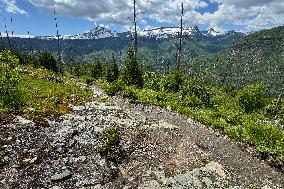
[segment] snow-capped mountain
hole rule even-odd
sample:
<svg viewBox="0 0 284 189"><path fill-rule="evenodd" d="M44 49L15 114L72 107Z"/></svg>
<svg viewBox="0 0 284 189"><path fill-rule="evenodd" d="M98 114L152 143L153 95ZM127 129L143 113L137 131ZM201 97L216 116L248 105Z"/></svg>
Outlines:
<svg viewBox="0 0 284 189"><path fill-rule="evenodd" d="M176 27L160 27L162 28L157 28L149 30L144 30L146 31L139 32L139 36L143 37L156 38L168 38L178 36L180 32L180 28ZM193 27L189 28L188 27L184 27L183 30L183 35L186 36L195 36L200 34L200 32L198 28L197 27Z"/></svg>
<svg viewBox="0 0 284 189"><path fill-rule="evenodd" d="M67 40L84 39L94 39L115 38L127 38L132 37L132 35L130 31L121 33L113 32L110 30L104 27L100 26L96 26L95 28L88 32L82 34L72 35L68 35L60 36L60 38L67 39ZM164 39L176 37L178 36L180 32L180 28L178 27L159 27L161 28L156 28L148 30L146 30L138 32L138 36L141 37L160 39ZM226 32L216 27L210 28L208 30L200 31L198 27L194 26L196 27L184 27L183 30L183 36L191 37L200 36L214 37L224 35L230 35L241 34L240 32L230 31ZM48 40L57 39L57 37L55 36L37 36L34 38ZM27 36L23 35L22 36L18 36L18 37L23 38L28 38Z"/></svg>
<svg viewBox="0 0 284 189"><path fill-rule="evenodd" d="M88 32L81 34L71 35L67 35L61 36L61 38L66 39L72 40L77 39L99 39L103 38L116 37L118 36L116 32L112 32L112 31L107 29L107 28L100 26L96 26L95 28ZM35 38L48 40L57 39L57 37L55 36L38 36Z"/></svg>
<svg viewBox="0 0 284 189"><path fill-rule="evenodd" d="M225 32L219 28L215 27L211 27L213 28L209 28L208 30L202 31L202 34L206 36L210 36L215 37L221 35L223 35L227 32Z"/></svg>
<svg viewBox="0 0 284 189"><path fill-rule="evenodd" d="M98 26L96 27L90 31L82 34L72 35L68 36L64 36L64 39L98 39L112 37L116 37L118 36L116 32L112 32L112 31L107 29L107 28L100 26Z"/></svg>

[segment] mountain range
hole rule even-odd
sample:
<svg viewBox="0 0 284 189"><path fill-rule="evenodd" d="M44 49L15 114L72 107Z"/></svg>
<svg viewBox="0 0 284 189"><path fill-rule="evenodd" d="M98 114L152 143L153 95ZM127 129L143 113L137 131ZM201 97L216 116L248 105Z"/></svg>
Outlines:
<svg viewBox="0 0 284 189"><path fill-rule="evenodd" d="M115 38L132 37L132 35L130 31L118 33L119 32L114 32L110 30L105 27L100 26L96 26L96 27L89 31L82 34L70 35L64 35L60 37L66 40L87 39L96 39L111 38L109 37ZM227 31L225 32L220 29L216 27L212 27L207 30L200 31L198 27L194 26L196 27L184 27L183 30L183 36L187 37L190 36L192 37L197 36L214 37L222 35L232 34L245 35L245 33L238 32L234 31ZM138 36L141 37L154 38L158 39L163 38L173 38L178 36L180 32L180 28L178 27L159 27L161 28L156 28L148 30L146 30L138 32ZM31 37L33 38L49 40L57 39L57 36L31 36L23 35L17 37L24 38Z"/></svg>

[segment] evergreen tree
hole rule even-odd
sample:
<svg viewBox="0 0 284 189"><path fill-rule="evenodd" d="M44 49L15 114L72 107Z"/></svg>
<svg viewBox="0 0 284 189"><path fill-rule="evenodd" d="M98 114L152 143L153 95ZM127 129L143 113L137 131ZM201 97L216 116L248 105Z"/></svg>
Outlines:
<svg viewBox="0 0 284 189"><path fill-rule="evenodd" d="M49 52L43 51L44 52L39 52L38 57L38 61L40 65L47 69L56 73L59 71L59 65L55 58L54 58L53 54Z"/></svg>
<svg viewBox="0 0 284 189"><path fill-rule="evenodd" d="M96 62L93 67L92 72L91 74L93 78L98 79L102 77L103 77L103 73L104 71L103 66L101 61L97 59Z"/></svg>
<svg viewBox="0 0 284 189"><path fill-rule="evenodd" d="M125 67L123 75L123 80L126 84L130 85L134 85L138 87L143 87L143 74L138 62L135 57L135 53L133 48L130 47L128 50L126 62L125 60Z"/></svg>
<svg viewBox="0 0 284 189"><path fill-rule="evenodd" d="M113 61L111 65L110 64L107 70L106 78L108 82L113 82L118 79L119 75L119 69L114 57L113 55Z"/></svg>

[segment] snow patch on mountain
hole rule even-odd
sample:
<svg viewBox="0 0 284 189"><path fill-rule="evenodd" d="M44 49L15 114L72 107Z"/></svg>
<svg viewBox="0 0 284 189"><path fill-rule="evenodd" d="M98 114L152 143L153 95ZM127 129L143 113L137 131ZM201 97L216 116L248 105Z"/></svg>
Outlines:
<svg viewBox="0 0 284 189"><path fill-rule="evenodd" d="M139 32L139 36L144 37L149 37L162 38L166 38L178 36L180 34L181 30L179 27L160 27L162 28L157 28L149 30L144 30L146 31ZM187 36L196 35L200 32L199 31L197 27L193 27L189 28L190 27L184 27L183 30L183 35Z"/></svg>
<svg viewBox="0 0 284 189"><path fill-rule="evenodd" d="M227 32L225 32L221 29L217 27L211 27L213 28L209 28L209 29L202 32L203 34L203 35L207 36L211 36L215 37L221 35L223 35Z"/></svg>
<svg viewBox="0 0 284 189"><path fill-rule="evenodd" d="M121 33L113 32L110 30L102 26L98 26L88 32L86 32L82 34L72 35L68 35L60 36L61 39L69 40L84 39L96 39L113 38L117 37L124 38L129 38L133 36L131 31ZM180 33L180 28L178 27L159 27L161 28L157 28L141 31L138 32L138 36L141 37L154 38L159 39L163 39L177 37ZM226 32L219 28L215 27L209 28L208 30L200 31L198 27L184 27L183 30L183 36L190 36L188 37L201 36L214 37L222 35L234 35L241 34L243 33L232 31L228 31ZM52 40L57 39L57 36L37 36L33 38L48 40ZM30 36L26 35L20 35L18 37L23 38L27 38Z"/></svg>

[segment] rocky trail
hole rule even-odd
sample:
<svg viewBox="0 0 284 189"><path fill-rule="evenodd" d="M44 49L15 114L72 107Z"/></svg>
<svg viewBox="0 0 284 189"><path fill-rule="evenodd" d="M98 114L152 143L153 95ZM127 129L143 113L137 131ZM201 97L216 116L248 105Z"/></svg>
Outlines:
<svg viewBox="0 0 284 189"><path fill-rule="evenodd" d="M49 120L50 127L41 127L30 121L19 116L14 119L13 123L3 124L0 129L0 188L46 188L59 189L88 188L92 189L117 188L139 188L160 189L164 188L181 189L204 189L208 188L249 189L259 188L264 189L284 189L284 175L258 158L257 154L253 148L248 147L202 125L166 109L148 105L136 104L130 104L127 100L117 96L112 98L107 96L98 87L93 87L95 100L82 106L72 107L72 112L55 120ZM106 128L116 128L119 134L119 144L106 148L105 153L100 152L105 146L103 138Z"/></svg>

